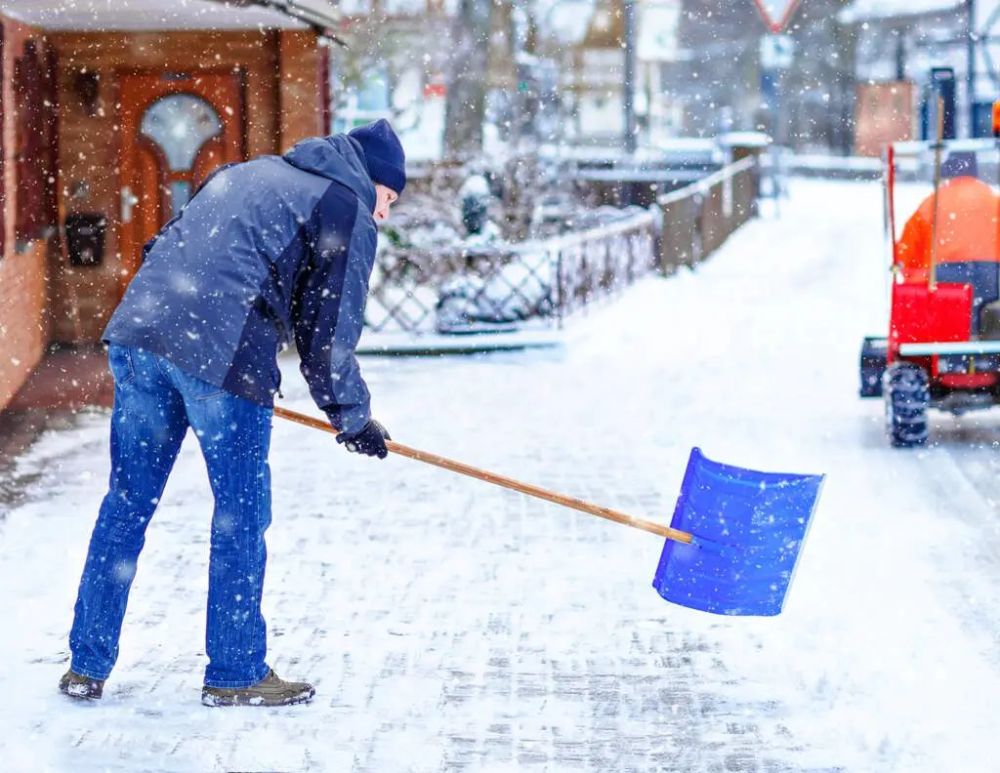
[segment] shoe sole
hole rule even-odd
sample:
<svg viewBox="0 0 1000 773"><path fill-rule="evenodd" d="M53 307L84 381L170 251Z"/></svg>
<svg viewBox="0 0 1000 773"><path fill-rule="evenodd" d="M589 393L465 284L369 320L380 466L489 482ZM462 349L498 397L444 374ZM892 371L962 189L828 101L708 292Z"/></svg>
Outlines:
<svg viewBox="0 0 1000 773"><path fill-rule="evenodd" d="M101 699L102 695L93 695L86 691L75 691L70 688L59 687L60 692L75 701L97 701Z"/></svg>
<svg viewBox="0 0 1000 773"><path fill-rule="evenodd" d="M203 693L201 699L202 705L213 708L230 707L280 707L305 704L311 702L315 694L313 690L276 702L270 702L262 696L245 697L241 696L217 696Z"/></svg>

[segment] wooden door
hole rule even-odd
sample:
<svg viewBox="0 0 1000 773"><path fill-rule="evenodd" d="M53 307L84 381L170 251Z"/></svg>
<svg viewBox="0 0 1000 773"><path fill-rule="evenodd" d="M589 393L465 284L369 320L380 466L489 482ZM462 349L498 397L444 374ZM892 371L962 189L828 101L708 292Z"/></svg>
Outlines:
<svg viewBox="0 0 1000 773"><path fill-rule="evenodd" d="M229 71L224 73L178 74L131 74L122 76L119 107L121 139L119 166L120 191L119 246L124 268L122 292L140 265L142 248L185 204L210 172L219 165L245 159L242 73Z"/></svg>

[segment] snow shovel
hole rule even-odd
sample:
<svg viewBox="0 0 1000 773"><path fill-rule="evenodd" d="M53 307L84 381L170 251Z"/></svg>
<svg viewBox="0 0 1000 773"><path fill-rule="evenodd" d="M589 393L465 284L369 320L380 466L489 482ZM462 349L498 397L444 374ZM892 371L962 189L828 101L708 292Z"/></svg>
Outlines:
<svg viewBox="0 0 1000 773"><path fill-rule="evenodd" d="M770 616L780 614L825 476L765 473L714 462L703 456L699 448L693 448L670 527L567 496L392 441L386 441L390 452L667 538L652 585L664 599L694 609L723 615ZM275 406L276 416L333 434L338 434L326 421Z"/></svg>

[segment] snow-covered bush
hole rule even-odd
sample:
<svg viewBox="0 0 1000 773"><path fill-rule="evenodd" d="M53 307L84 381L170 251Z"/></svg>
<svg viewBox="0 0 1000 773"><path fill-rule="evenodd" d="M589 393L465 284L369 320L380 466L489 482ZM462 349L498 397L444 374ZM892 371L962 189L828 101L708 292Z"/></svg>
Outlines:
<svg viewBox="0 0 1000 773"><path fill-rule="evenodd" d="M543 251L531 252L520 252L509 256L510 261L483 276L473 273L455 275L441 284L436 310L436 327L439 332L457 332L473 330L482 325L508 325L536 317L550 316L554 309L552 287L554 274L550 255Z"/></svg>

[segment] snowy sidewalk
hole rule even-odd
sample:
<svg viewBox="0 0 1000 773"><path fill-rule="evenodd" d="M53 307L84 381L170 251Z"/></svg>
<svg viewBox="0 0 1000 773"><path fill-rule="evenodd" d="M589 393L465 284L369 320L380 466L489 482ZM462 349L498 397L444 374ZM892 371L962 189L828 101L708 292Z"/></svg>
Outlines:
<svg viewBox="0 0 1000 773"><path fill-rule="evenodd" d="M348 456L324 434L276 421L272 453L274 500L265 601L272 664L279 674L316 680L317 701L291 710L211 710L200 706L211 494L197 446L189 437L148 535L126 618L120 661L100 705L72 705L54 690L67 658L66 637L87 542L107 475L107 415L81 413L74 428L45 436L21 461L16 472L31 483L20 505L0 517L0 658L0 759L8 770L559 771L984 771L995 769L995 734L1000 707L1000 518L1000 483L962 473L958 463L990 469L1000 437L1000 414L938 422L939 446L913 453L893 451L881 436L881 405L856 399L859 337L881 327L881 202L878 184L798 181L779 220L753 220L697 273L647 281L575 325L566 348L465 358L365 361L376 413L400 440L646 517L668 521L690 448L698 444L710 457L757 468L830 474L784 615L774 619L724 619L667 604L649 587L662 545L660 539L396 458L383 463ZM304 386L288 360L286 406L311 410Z"/></svg>

